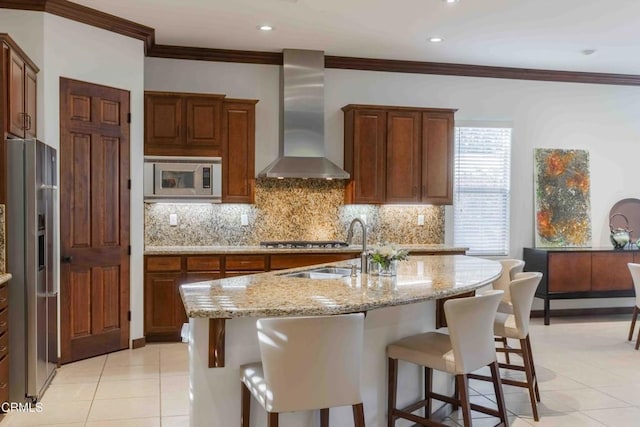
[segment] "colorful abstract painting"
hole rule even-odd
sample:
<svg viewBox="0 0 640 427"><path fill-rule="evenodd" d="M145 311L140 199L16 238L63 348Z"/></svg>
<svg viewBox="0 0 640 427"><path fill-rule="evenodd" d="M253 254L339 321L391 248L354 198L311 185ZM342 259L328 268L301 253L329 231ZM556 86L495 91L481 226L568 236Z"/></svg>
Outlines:
<svg viewBox="0 0 640 427"><path fill-rule="evenodd" d="M535 149L535 247L587 247L591 245L591 220L590 197L589 154L587 150Z"/></svg>

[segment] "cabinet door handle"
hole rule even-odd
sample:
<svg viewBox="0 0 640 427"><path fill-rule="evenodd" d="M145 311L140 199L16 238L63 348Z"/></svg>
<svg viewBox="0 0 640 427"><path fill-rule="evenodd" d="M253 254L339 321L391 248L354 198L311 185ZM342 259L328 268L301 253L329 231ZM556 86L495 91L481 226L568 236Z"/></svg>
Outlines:
<svg viewBox="0 0 640 427"><path fill-rule="evenodd" d="M26 114L21 112L22 113L18 113L18 118L22 123L21 130L26 130Z"/></svg>
<svg viewBox="0 0 640 427"><path fill-rule="evenodd" d="M29 115L27 115L28 119L28 126L27 130L31 130L32 128L32 117Z"/></svg>

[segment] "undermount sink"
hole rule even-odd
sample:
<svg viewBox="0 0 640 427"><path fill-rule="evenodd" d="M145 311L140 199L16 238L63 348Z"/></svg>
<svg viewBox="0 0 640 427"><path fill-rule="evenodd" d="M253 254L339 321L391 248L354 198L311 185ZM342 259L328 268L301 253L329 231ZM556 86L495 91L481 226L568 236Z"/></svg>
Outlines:
<svg viewBox="0 0 640 427"><path fill-rule="evenodd" d="M351 268L337 267L330 266L328 267L322 267L290 273L281 274L282 276L289 277L307 278L314 279L338 279L343 277L350 276L351 272Z"/></svg>

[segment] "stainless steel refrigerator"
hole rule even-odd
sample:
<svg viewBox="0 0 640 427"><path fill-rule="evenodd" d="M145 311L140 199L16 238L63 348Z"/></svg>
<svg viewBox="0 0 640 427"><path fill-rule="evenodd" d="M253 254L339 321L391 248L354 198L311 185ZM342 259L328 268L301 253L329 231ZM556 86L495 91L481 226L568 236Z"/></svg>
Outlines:
<svg viewBox="0 0 640 427"><path fill-rule="evenodd" d="M7 187L8 191L7 216L7 266L13 277L9 284L9 340L10 400L14 402L33 401L39 400L54 375L57 362L57 307L58 291L56 283L57 267L56 248L54 244L54 228L59 223L55 217L56 189L56 149L36 140L7 139L6 143L7 149Z"/></svg>

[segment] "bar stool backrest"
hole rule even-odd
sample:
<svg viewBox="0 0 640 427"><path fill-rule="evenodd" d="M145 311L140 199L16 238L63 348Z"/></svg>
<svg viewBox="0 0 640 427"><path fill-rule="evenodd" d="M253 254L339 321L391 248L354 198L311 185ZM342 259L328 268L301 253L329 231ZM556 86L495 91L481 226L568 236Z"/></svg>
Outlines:
<svg viewBox="0 0 640 427"><path fill-rule="evenodd" d="M634 263L628 263L628 267L630 271L633 281L635 292L636 303L636 307L640 307L640 264Z"/></svg>
<svg viewBox="0 0 640 427"><path fill-rule="evenodd" d="M493 284L493 289L499 290L503 290L504 294L502 300L507 303L511 301L509 286L510 283L516 274L522 272L525 264L524 260L514 259L504 259L499 261L502 266L502 273Z"/></svg>
<svg viewBox="0 0 640 427"><path fill-rule="evenodd" d="M542 277L542 273L538 272L523 272L515 275L515 279L511 281L510 286L511 300L513 307L513 314L515 318L516 326L521 339L525 339L529 332L529 322L532 305L535 292Z"/></svg>
<svg viewBox="0 0 640 427"><path fill-rule="evenodd" d="M265 381L271 394L266 396L267 402L266 406L270 412L291 412L358 404L362 402L360 390L360 376L362 360L364 317L362 313L341 315L258 319L257 324L259 344Z"/></svg>
<svg viewBox="0 0 640 427"><path fill-rule="evenodd" d="M444 304L444 308L455 361L455 374L466 374L481 368L497 360L494 339L494 321L499 303L504 292L500 290L492 290L475 297L449 299Z"/></svg>

